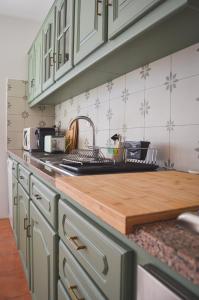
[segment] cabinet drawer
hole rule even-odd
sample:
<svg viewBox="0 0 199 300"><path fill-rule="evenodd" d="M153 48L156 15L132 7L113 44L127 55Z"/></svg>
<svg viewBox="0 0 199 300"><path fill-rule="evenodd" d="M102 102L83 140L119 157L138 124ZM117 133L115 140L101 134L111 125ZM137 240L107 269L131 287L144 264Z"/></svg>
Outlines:
<svg viewBox="0 0 199 300"><path fill-rule="evenodd" d="M17 162L13 160L12 165L12 174L17 178L18 162L17 164Z"/></svg>
<svg viewBox="0 0 199 300"><path fill-rule="evenodd" d="M63 285L59 279L58 284L58 300L71 300L71 299L65 289Z"/></svg>
<svg viewBox="0 0 199 300"><path fill-rule="evenodd" d="M54 228L57 229L57 208L59 195L45 185L35 177L32 174L30 181L30 195L32 200Z"/></svg>
<svg viewBox="0 0 199 300"><path fill-rule="evenodd" d="M98 289L96 286L81 267L79 264L67 248L63 243L64 242L60 241L59 246L59 274L62 281L64 285L72 299L81 299L92 300L94 299L99 300L106 299Z"/></svg>
<svg viewBox="0 0 199 300"><path fill-rule="evenodd" d="M30 175L31 173L26 169L20 165L18 167L18 179L21 184L28 194L29 194L29 187Z"/></svg>
<svg viewBox="0 0 199 300"><path fill-rule="evenodd" d="M130 274L133 269L133 256L132 250L127 248L127 246L121 246L110 238L106 234L101 231L104 229L99 229L84 217L69 206L64 201L60 200L59 203L59 235L80 263L109 299L119 300L126 299L125 292L128 285L128 280L130 280L126 274ZM128 288L128 294L131 292Z"/></svg>

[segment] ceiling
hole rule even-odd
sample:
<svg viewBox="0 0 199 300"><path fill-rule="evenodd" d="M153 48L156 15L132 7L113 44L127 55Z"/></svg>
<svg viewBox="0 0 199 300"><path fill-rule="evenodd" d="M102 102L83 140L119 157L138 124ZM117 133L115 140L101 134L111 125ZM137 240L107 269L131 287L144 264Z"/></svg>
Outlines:
<svg viewBox="0 0 199 300"><path fill-rule="evenodd" d="M3 15L27 19L39 22L42 22L47 14L48 11L52 4L53 4L54 0L0 0L0 15Z"/></svg>

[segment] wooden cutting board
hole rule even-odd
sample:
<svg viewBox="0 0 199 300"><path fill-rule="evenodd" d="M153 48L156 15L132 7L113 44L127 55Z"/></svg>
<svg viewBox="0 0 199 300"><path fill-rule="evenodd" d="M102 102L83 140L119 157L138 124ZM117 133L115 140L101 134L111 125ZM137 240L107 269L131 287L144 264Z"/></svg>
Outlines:
<svg viewBox="0 0 199 300"><path fill-rule="evenodd" d="M59 189L107 223L122 233L127 234L132 232L136 224L141 224L156 221L174 218L183 211L194 210L199 209L199 176L181 172L169 171L162 171L158 172L136 173L115 174L73 177L61 177L56 180L56 185Z"/></svg>

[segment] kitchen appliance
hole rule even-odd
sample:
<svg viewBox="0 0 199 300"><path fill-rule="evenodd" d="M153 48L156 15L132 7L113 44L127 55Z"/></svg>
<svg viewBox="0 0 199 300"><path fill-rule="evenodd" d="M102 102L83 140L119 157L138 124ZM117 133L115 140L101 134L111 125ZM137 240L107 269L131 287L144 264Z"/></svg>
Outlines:
<svg viewBox="0 0 199 300"><path fill-rule="evenodd" d="M24 128L23 131L23 149L29 151L36 150L38 149L37 142L37 138L35 134L35 133L37 129L38 128Z"/></svg>
<svg viewBox="0 0 199 300"><path fill-rule="evenodd" d="M138 265L137 274L137 296L136 300L190 300L190 299L194 300L198 299L193 293L189 291L180 284L176 282L171 278L156 267L150 264L142 266Z"/></svg>
<svg viewBox="0 0 199 300"><path fill-rule="evenodd" d="M44 150L44 142L45 136L50 135L54 136L55 134L55 128L37 128L35 132L37 143L37 147L38 151L43 152Z"/></svg>
<svg viewBox="0 0 199 300"><path fill-rule="evenodd" d="M65 152L65 137L61 136L58 136L46 135L44 141L44 151L48 153L56 153Z"/></svg>

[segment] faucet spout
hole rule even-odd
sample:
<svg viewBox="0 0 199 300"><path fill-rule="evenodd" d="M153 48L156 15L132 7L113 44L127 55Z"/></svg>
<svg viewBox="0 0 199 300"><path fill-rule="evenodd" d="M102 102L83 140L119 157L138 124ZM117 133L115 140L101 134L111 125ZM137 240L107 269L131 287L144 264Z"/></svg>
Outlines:
<svg viewBox="0 0 199 300"><path fill-rule="evenodd" d="M93 134L93 148L95 148L95 126L93 122L89 117L85 116L78 116L73 119L71 121L68 127L69 130L71 126L76 120L80 120L80 119L88 121L92 128Z"/></svg>

